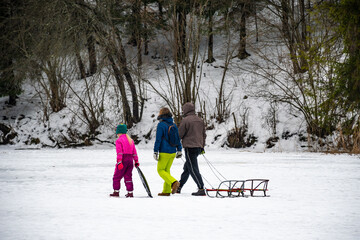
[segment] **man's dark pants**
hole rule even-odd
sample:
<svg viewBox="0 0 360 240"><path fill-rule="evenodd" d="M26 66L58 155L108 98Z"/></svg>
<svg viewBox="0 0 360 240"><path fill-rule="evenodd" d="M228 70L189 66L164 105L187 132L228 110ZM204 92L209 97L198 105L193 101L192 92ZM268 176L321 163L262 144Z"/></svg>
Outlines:
<svg viewBox="0 0 360 240"><path fill-rule="evenodd" d="M189 177L190 174L191 176L197 185L198 189L203 189L204 185L201 174L200 175L197 157L201 152L201 148L185 148L185 155L186 161L184 165L183 172L181 176L180 185L180 189L184 186L187 181Z"/></svg>

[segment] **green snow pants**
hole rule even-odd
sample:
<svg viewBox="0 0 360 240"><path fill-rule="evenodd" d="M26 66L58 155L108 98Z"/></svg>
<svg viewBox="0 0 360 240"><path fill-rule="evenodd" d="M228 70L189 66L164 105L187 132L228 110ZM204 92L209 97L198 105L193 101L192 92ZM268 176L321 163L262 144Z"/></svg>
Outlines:
<svg viewBox="0 0 360 240"><path fill-rule="evenodd" d="M165 182L164 181L163 189L163 193L171 193L172 188L171 190L172 184L173 182L177 181L175 178L170 175L170 169L173 163L176 153L171 154L167 153L159 153L159 157L157 167L158 174L159 174L161 178L163 178Z"/></svg>

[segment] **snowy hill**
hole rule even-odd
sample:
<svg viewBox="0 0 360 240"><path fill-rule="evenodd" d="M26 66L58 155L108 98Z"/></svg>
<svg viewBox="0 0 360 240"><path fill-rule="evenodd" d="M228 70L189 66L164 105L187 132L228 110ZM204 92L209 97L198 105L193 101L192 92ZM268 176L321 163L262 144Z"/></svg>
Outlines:
<svg viewBox="0 0 360 240"><path fill-rule="evenodd" d="M6 98L0 98L0 105L3 106L0 112L1 122L12 127L17 135L11 142L18 147L31 147L56 146L56 140L62 136L69 136L68 128L74 124L75 110L71 109L71 99L68 100L68 107L57 113L51 113L48 121L44 121L43 111L39 97L37 96L34 88L30 84L26 84L16 106L10 107L5 104ZM253 134L258 139L255 145L248 148L247 150L266 151L266 142L271 135L269 127L266 122L266 115L269 110L266 102L249 97L245 100L243 100L247 93L240 87L233 87L232 108L239 119L242 112L248 111L247 119L249 127L249 133ZM148 100L145 105L143 119L134 127L130 130L130 134L138 136L141 145L154 144L151 140L154 136L157 122L156 117L160 108L167 105L155 94L148 90ZM287 113L285 109L280 111L279 116L278 128L280 140L272 149L276 151L302 151L301 144L298 136L286 138L280 136L283 135L297 133L301 127L302 120ZM234 124L233 117L229 117L226 122L219 124L214 119L210 120L208 124L213 126L211 130L207 130L207 147L212 148L226 147L227 137L227 133L234 128ZM216 98L212 81L217 78L219 74L213 66L208 66L203 70L207 77L202 84L207 87L202 88L203 95L208 97L209 105L213 104L212 100ZM102 133L96 137L100 140L112 142L114 138L114 130L117 124L121 121L110 109L107 115L109 125L101 126L99 130ZM78 131L86 133L86 126L75 120ZM116 106L114 102L109 101L108 105L115 105L107 107L112 108ZM103 145L100 141L95 140L94 145L98 144ZM143 137L151 131L150 137Z"/></svg>
<svg viewBox="0 0 360 240"><path fill-rule="evenodd" d="M224 33L223 29L214 34L214 55L216 62L206 64L207 41L206 36L201 36L193 81L196 91L196 110L201 114L207 125L206 149L228 148L232 144L246 151L263 152L267 151L276 152L289 151L293 152L313 150L329 150L326 146L312 146L316 141L308 142L311 137L307 135L307 124L300 110L278 100L271 101L263 95L264 90L275 94L279 89L270 85L261 77L262 71L268 70L267 74L273 74L272 78L283 79L285 84L293 88L291 81L287 82L288 75L284 74L290 67L290 57L285 45L280 39L280 33L271 28L263 22L257 22L258 29L256 29L253 15L247 19L247 51L252 55L242 60L232 57L238 48L238 32L232 31ZM76 71L76 61L70 57L63 59L62 74L66 80L63 87L66 108L54 113L49 106L49 100L39 82L31 78L26 80L22 87L23 91L19 96L16 106L6 106L7 97L0 98L0 123L2 127L0 133L0 142L14 145L18 148L63 147L95 145L112 147L115 137L114 130L117 124L124 122L122 101L114 74L100 52L98 57L99 71L92 76L79 80ZM139 99L144 100L142 119L128 131L142 148L152 148L155 134L156 120L160 107L169 106L169 99L181 114L180 97L174 90L174 79L180 77L173 70L184 65L172 62L171 33L158 31L149 43L149 55L143 55L141 68L135 66L137 50L123 39L129 66L133 67L131 73L136 82ZM277 21L273 24L279 24L279 19L273 16L269 8L261 8L258 14ZM90 134L89 123L96 118L95 127ZM269 62L284 70L282 72L270 66ZM129 85L126 86L128 98L131 99ZM46 86L47 80L46 75L41 83ZM223 115L221 120L218 119L219 109ZM334 136L330 136L330 145ZM223 102L218 103L220 96ZM81 53L86 57L86 52Z"/></svg>
<svg viewBox="0 0 360 240"><path fill-rule="evenodd" d="M249 60L236 60L230 65L224 86L224 96L227 100L227 116L224 122L219 123L214 117L216 113L216 102L219 94L220 80L223 74L224 56L223 39L217 36L215 56L217 61L211 64L199 62L201 69L198 74L202 76L199 87L199 100L196 106L196 110L205 114L208 128L207 135L206 148L215 149L228 146L228 135L234 130L236 118L238 128L246 124L248 129L244 137L253 137L256 143L246 148L247 151L302 151L307 149L305 134L305 124L300 114L283 104L272 106L267 102L255 96L257 85L253 85L253 80L255 76L241 70L238 64L247 64L251 67ZM11 128L18 135L9 142L17 147L22 148L53 147L62 147L88 144L86 134L88 130L81 114L82 110L79 106L79 101L86 98L85 85L84 80L73 79L66 98L66 108L56 113L43 108L44 104L38 86L29 79L23 86L23 92L17 100L17 106L9 106L5 104L7 97L0 98L0 122ZM91 139L91 144L100 145L110 145L114 140L114 130L117 124L123 121L121 117L122 109L117 96L114 79L108 71L101 71L98 75L87 79L88 83L100 79L109 85L105 90L96 87L103 97L104 110L101 117L102 123L97 130L98 134L95 139ZM146 83L143 88L143 96L146 100L141 121L128 131L139 143L143 148L151 148L155 134L156 120L160 107L168 106L164 100ZM165 66L162 59L152 58L158 53L155 45L150 51L150 55L144 58L143 69L145 78L163 94L169 94L167 68L171 65L171 61ZM257 55L253 53L252 61L262 60ZM276 130L275 136L272 129L274 124L270 122L275 120ZM201 48L205 48L205 39ZM5 138L4 134L12 133L7 132L0 136ZM155 40L152 44L158 44ZM274 142L270 141L277 137ZM271 148L269 148L269 138ZM174 77L170 75L170 79Z"/></svg>

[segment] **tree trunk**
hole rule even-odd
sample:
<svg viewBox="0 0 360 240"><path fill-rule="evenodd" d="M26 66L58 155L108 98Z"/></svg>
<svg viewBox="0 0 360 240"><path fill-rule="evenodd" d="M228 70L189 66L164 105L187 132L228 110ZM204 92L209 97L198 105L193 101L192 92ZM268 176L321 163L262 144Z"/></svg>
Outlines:
<svg viewBox="0 0 360 240"><path fill-rule="evenodd" d="M50 104L51 108L54 112L58 112L64 108L66 106L64 102L64 99L61 93L60 94L61 88L60 84L59 86L60 81L58 78L58 76L56 74L56 67L58 66L53 66L52 63L48 62L49 69L49 73L48 71L47 75L50 86Z"/></svg>
<svg viewBox="0 0 360 240"><path fill-rule="evenodd" d="M141 51L142 47L141 48L142 44L141 38L138 38L137 41L137 65L139 68L142 64L142 55Z"/></svg>
<svg viewBox="0 0 360 240"><path fill-rule="evenodd" d="M189 78L186 78L185 83L184 98L183 97L184 101L182 104L184 104L188 102L192 102L191 86L191 78L187 77Z"/></svg>
<svg viewBox="0 0 360 240"><path fill-rule="evenodd" d="M163 8L162 1L158 1L158 5L159 15L158 14L160 22L162 23L163 19Z"/></svg>
<svg viewBox="0 0 360 240"><path fill-rule="evenodd" d="M141 3L139 0L135 0L135 2L133 6L133 13L135 17L135 32L137 51L137 65L139 68L142 64L142 55L141 51L142 45L142 20L140 12L141 8Z"/></svg>
<svg viewBox="0 0 360 240"><path fill-rule="evenodd" d="M127 66L127 62L126 58L125 51L120 38L119 39L119 44L120 48L117 57L120 63L121 70L124 75L127 82L130 88L131 93L132 97L133 105L133 118L135 122L139 122L140 121L139 112L139 105L136 87L133 80L129 70Z"/></svg>
<svg viewBox="0 0 360 240"><path fill-rule="evenodd" d="M241 12L240 31L240 43L238 57L240 59L244 59L251 55L246 51L246 26L247 8L246 3L241 3Z"/></svg>
<svg viewBox="0 0 360 240"><path fill-rule="evenodd" d="M144 55L148 55L149 53L148 47L149 41L148 31L147 22L146 23L147 19L147 5L145 1L144 6L145 20L143 21L144 29Z"/></svg>
<svg viewBox="0 0 360 240"><path fill-rule="evenodd" d="M144 42L144 55L148 55L149 53L149 42L148 35L146 32ZM145 30L147 30L146 28Z"/></svg>
<svg viewBox="0 0 360 240"><path fill-rule="evenodd" d="M90 33L88 36L87 40L87 44L89 57L89 75L92 75L96 73L97 69L96 51L95 46L95 40L94 36Z"/></svg>
<svg viewBox="0 0 360 240"><path fill-rule="evenodd" d="M126 95L126 91L123 77L114 60L112 56L108 53L108 58L111 64L112 68L114 72L115 78L120 91L122 102L123 111L124 115L125 121L129 128L131 128L133 124L133 121L130 107Z"/></svg>
<svg viewBox="0 0 360 240"><path fill-rule="evenodd" d="M177 61L182 63L185 61L186 51L186 24L187 26L186 19L186 12L183 6L177 12L177 22L178 26L176 35L175 37L177 45Z"/></svg>
<svg viewBox="0 0 360 240"><path fill-rule="evenodd" d="M299 45L301 48L302 54L300 54L300 60L301 72L306 72L308 68L308 63L304 55L304 53L308 51L309 48L307 42L307 32L306 27L307 29L307 23L305 15L305 0L299 0L300 8L301 26L301 44Z"/></svg>
<svg viewBox="0 0 360 240"><path fill-rule="evenodd" d="M306 39L307 35L307 31L306 26L307 28L307 23L305 15L305 0L299 0L300 7L301 25L301 39L303 44L306 50L308 47L307 41Z"/></svg>
<svg viewBox="0 0 360 240"><path fill-rule="evenodd" d="M82 79L86 78L86 71L85 66L83 62L79 52L77 48L75 51L75 52L77 60L80 73L80 79Z"/></svg>
<svg viewBox="0 0 360 240"><path fill-rule="evenodd" d="M289 48L290 56L293 65L293 69L295 74L300 73L300 68L298 63L297 58L295 43L294 37L292 32L290 32L289 17L290 11L287 0L281 0L282 18L282 30L284 37L287 42L288 48Z"/></svg>
<svg viewBox="0 0 360 240"><path fill-rule="evenodd" d="M8 104L12 106L16 106L16 100L17 96L15 95L11 95L13 94L9 95L9 97Z"/></svg>
<svg viewBox="0 0 360 240"><path fill-rule="evenodd" d="M15 78L15 76L12 65L13 65L13 60L10 58L7 62L6 60L6 65L7 65L5 69L7 68L4 75L8 75L3 77L5 78L0 80L5 81L10 81L4 85L8 85L7 90L7 91L9 95L9 99L7 104L12 106L16 106L16 100L17 98L16 93L20 93L21 91L20 87ZM0 95L1 97L1 92Z"/></svg>
<svg viewBox="0 0 360 240"><path fill-rule="evenodd" d="M208 25L208 57L206 61L204 62L211 63L215 61L215 60L213 56L213 23L213 15L211 14L209 14Z"/></svg>
<svg viewBox="0 0 360 240"><path fill-rule="evenodd" d="M259 40L258 35L258 29L257 14L257 10L256 6L257 6L256 2L254 3L254 7L255 21L256 35L256 42L260 41Z"/></svg>
<svg viewBox="0 0 360 240"><path fill-rule="evenodd" d="M131 26L130 27L131 32L131 36L128 42L128 44L130 44L135 47L139 45L139 35L141 27L141 23L140 6L140 1L138 0L134 0L132 6L131 5L132 15L130 21Z"/></svg>

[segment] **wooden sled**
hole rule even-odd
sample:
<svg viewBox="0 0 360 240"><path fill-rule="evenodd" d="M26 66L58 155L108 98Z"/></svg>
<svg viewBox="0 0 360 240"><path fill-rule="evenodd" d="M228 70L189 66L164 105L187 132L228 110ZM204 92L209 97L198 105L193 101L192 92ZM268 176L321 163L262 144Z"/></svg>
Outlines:
<svg viewBox="0 0 360 240"><path fill-rule="evenodd" d="M268 190L268 185L269 179L248 179L246 180L228 180L222 181L217 189L206 189L206 194L210 197L215 198L215 197L219 198L232 197L249 197L247 196L256 197L267 197L266 193ZM250 195L246 195L249 191Z"/></svg>

